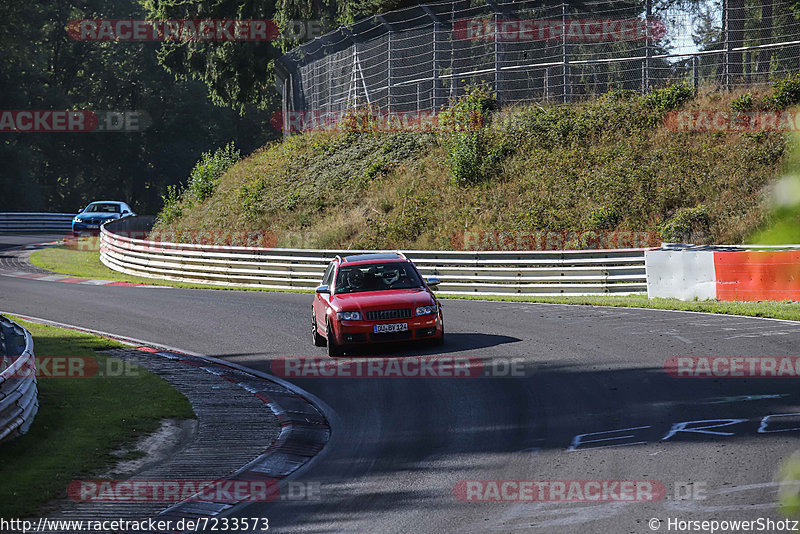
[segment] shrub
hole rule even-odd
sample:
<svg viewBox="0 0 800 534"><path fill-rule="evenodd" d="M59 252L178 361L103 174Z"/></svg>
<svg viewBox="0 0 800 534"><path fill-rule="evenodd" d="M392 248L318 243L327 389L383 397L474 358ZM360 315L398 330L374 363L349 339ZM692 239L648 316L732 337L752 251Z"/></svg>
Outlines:
<svg viewBox="0 0 800 534"><path fill-rule="evenodd" d="M670 85L654 91L642 97L642 103L645 108L656 112L662 114L678 108L694 97L694 89L685 82L681 82L676 84Z"/></svg>
<svg viewBox="0 0 800 534"><path fill-rule="evenodd" d="M589 230L606 230L615 228L622 218L622 213L617 209L613 207L605 207L593 211L589 214L587 226Z"/></svg>
<svg viewBox="0 0 800 534"><path fill-rule="evenodd" d="M754 102L753 101L753 97L751 93L745 93L731 102L730 107L731 110L741 112L745 112L753 109Z"/></svg>
<svg viewBox="0 0 800 534"><path fill-rule="evenodd" d="M158 224L162 224L167 225L178 219L182 216L181 198L181 194L178 186L174 185L167 186L167 195L162 195L163 207L158 216Z"/></svg>
<svg viewBox="0 0 800 534"><path fill-rule="evenodd" d="M704 243L710 239L710 223L707 206L701 204L693 208L680 208L672 217L659 227L659 229L662 239L667 242Z"/></svg>
<svg viewBox="0 0 800 534"><path fill-rule="evenodd" d="M453 182L460 185L476 183L486 178L503 156L505 150L494 151L489 148L488 126L492 112L495 108L494 96L485 86L469 87L463 96L454 99L449 107L440 115L439 124L442 141L447 151L446 160Z"/></svg>
<svg viewBox="0 0 800 534"><path fill-rule="evenodd" d="M219 180L220 176L240 159L240 152L236 150L233 141L222 148L218 149L213 153L209 152L203 153L201 159L195 165L190 175L188 184L187 193L190 200L195 200L201 202L213 195Z"/></svg>
<svg viewBox="0 0 800 534"><path fill-rule="evenodd" d="M775 108L782 109L800 103L800 72L778 80L774 82L772 100Z"/></svg>

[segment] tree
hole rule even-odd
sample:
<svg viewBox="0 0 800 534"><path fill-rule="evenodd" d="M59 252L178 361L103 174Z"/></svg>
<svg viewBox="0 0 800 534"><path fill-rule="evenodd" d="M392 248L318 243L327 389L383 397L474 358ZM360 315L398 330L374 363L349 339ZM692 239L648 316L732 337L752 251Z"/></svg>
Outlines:
<svg viewBox="0 0 800 534"><path fill-rule="evenodd" d="M144 12L136 0L62 0L58 2L33 2L22 0L6 0L3 11L9 23L0 26L0 39L4 44L4 53L0 55L0 109L39 110L85 109L100 112L111 110L142 110L152 118L149 129L136 133L93 132L89 133L0 133L0 190L0 210L39 210L74 211L89 201L104 197L130 201L137 213L154 213L160 208L161 197L167 186L185 180L200 154L234 140L245 153L261 145L267 140L268 116L241 117L232 110L215 107L209 100L204 86L198 82L178 82L158 64L158 43L110 42L84 42L71 40L64 29L71 20L86 18L143 18Z"/></svg>

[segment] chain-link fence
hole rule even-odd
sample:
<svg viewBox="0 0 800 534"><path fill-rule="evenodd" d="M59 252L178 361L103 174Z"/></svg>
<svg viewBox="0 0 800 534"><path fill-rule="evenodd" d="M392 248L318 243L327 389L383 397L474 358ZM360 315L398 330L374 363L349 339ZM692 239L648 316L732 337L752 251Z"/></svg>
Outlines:
<svg viewBox="0 0 800 534"><path fill-rule="evenodd" d="M476 3L458 0L423 5L378 15L332 31L283 55L278 63L277 86L283 97L284 121L291 111L338 112L362 105L390 112L439 109L469 85L486 84L492 88L499 104L543 100L567 102L614 89L629 89L643 92L682 79L695 86L711 83L725 88L767 82L800 68L800 20L794 16L800 9L790 0L721 0L722 3L672 0L628 2L610 0L548 5L524 1Z"/></svg>

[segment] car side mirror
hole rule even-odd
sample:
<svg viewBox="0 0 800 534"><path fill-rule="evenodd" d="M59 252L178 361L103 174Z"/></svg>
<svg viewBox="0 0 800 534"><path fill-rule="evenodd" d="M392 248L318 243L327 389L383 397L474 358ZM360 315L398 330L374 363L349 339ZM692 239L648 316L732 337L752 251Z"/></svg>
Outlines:
<svg viewBox="0 0 800 534"><path fill-rule="evenodd" d="M79 214L83 212L83 208L81 208L77 210L78 215Z"/></svg>
<svg viewBox="0 0 800 534"><path fill-rule="evenodd" d="M316 288L315 293L320 294L330 294L330 289L328 285L321 285Z"/></svg>
<svg viewBox="0 0 800 534"><path fill-rule="evenodd" d="M426 279L426 282L429 287L436 288L441 282L439 278L435 277L430 277Z"/></svg>

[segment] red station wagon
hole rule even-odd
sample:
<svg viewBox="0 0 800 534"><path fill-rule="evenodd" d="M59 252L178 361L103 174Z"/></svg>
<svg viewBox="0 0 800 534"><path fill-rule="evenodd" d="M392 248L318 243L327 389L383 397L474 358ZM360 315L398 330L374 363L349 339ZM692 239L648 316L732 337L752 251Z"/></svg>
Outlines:
<svg viewBox="0 0 800 534"><path fill-rule="evenodd" d="M335 258L327 267L321 285L317 287L312 307L313 342L317 346L327 346L329 356L338 356L344 352L346 346L407 340L429 340L439 343L443 342L444 330L441 306L430 288L439 284L439 280L435 278L424 279L413 263L400 253L375 253Z"/></svg>

